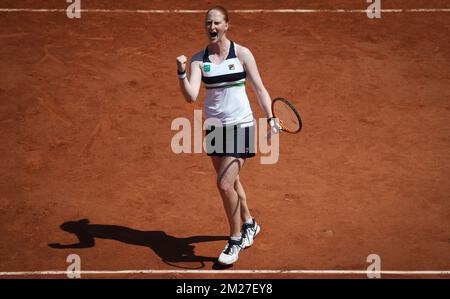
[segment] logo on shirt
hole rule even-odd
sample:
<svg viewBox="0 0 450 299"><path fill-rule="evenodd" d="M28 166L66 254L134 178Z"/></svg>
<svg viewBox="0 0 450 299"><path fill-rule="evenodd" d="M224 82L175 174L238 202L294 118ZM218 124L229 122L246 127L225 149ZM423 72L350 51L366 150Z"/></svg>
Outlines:
<svg viewBox="0 0 450 299"><path fill-rule="evenodd" d="M203 66L205 72L210 72L211 70L211 66L209 64L205 64L204 67Z"/></svg>
<svg viewBox="0 0 450 299"><path fill-rule="evenodd" d="M229 66L228 64L229 70L234 70L235 68L234 64L230 64Z"/></svg>

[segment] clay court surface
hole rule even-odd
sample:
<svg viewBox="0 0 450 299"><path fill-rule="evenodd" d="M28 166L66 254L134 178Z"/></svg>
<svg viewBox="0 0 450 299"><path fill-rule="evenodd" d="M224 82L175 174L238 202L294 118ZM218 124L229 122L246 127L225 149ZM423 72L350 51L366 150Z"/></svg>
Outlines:
<svg viewBox="0 0 450 299"><path fill-rule="evenodd" d="M82 277L209 278L223 277L244 278L266 278L367 277L362 275L198 273L188 274L180 272L187 269L213 270L228 233L228 224L216 186L214 169L206 154L174 154L170 147L172 136L171 121L179 116L193 120L193 109L202 109L202 98L194 105L187 104L179 92L175 58L182 53L190 57L206 46L202 13L184 13L82 12L81 19L68 19L65 12L4 12L0 13L0 256L0 272L67 270L66 256L73 253L81 257L83 271L157 270L182 270L177 272L137 274L95 274ZM264 82L272 98L282 96L292 100L300 110L305 125L299 135L281 135L279 162L272 165L260 165L261 154L247 161L241 175L252 212L263 229L252 247L242 252L238 262L230 270L366 270L368 254L380 255L382 270L413 271L450 271L450 11L382 13L382 19L369 19L365 13L230 13L229 38L251 49L256 59ZM229 9L367 9L366 1L231 1L222 3ZM82 9L206 9L215 3L207 1L82 1ZM450 8L450 1L393 1L382 1L382 8ZM1 8L67 8L66 1L2 1ZM249 85L247 89L255 117L264 116ZM420 275L402 274L382 277L450 277L446 275ZM61 275L22 275L21 277L65 277Z"/></svg>

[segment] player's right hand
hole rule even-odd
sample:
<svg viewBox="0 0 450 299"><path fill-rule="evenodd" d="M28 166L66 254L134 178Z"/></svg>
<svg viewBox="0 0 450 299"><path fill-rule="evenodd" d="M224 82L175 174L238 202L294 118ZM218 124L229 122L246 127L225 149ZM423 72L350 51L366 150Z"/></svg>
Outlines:
<svg viewBox="0 0 450 299"><path fill-rule="evenodd" d="M186 71L186 67L187 57L184 55L182 55L177 57L177 63L178 71L180 72L184 72Z"/></svg>

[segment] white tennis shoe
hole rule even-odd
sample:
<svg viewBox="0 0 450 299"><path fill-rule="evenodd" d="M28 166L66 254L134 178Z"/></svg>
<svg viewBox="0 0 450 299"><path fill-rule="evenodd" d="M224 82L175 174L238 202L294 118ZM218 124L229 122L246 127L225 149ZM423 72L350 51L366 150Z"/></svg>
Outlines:
<svg viewBox="0 0 450 299"><path fill-rule="evenodd" d="M219 257L218 260L219 263L225 265L230 265L234 263L238 260L239 253L241 249L243 249L242 244L243 246L243 240L242 237L240 241L236 241L229 238L228 242Z"/></svg>
<svg viewBox="0 0 450 299"><path fill-rule="evenodd" d="M242 248L244 249L248 247L252 246L255 237L259 234L260 230L260 226L259 226L254 218L252 220L252 224L250 224L244 223L242 227L241 231L243 242Z"/></svg>

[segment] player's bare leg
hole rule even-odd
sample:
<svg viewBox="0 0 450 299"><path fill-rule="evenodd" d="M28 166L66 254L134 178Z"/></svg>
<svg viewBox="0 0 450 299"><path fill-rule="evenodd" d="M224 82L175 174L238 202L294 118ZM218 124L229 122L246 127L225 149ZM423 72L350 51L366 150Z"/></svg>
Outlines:
<svg viewBox="0 0 450 299"><path fill-rule="evenodd" d="M247 222L245 221L250 221L252 218L248 207L246 194L242 185L239 179L239 175L238 175L234 184L234 187L238 195L239 200L240 204L240 214L242 222L243 223Z"/></svg>
<svg viewBox="0 0 450 299"><path fill-rule="evenodd" d="M230 226L230 236L237 237L241 235L240 231L241 227L241 207L238 193L235 188L235 182L244 163L244 159L232 157L214 157L213 155L212 160L218 176L217 179L217 187L222 198L224 206Z"/></svg>

